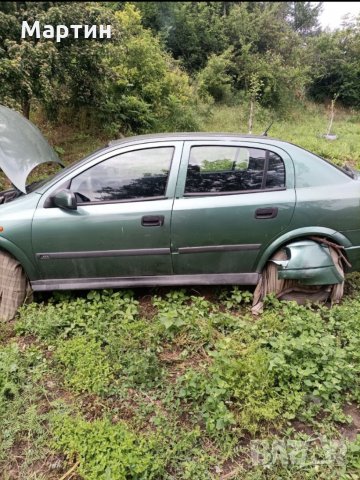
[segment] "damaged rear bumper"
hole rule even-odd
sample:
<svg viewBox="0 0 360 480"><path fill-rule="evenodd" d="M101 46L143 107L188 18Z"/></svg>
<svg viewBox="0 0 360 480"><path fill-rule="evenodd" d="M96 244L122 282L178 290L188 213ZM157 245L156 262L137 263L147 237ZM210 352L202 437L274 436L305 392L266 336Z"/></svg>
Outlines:
<svg viewBox="0 0 360 480"><path fill-rule="evenodd" d="M335 265L328 245L311 240L303 240L287 244L283 249L286 255L286 260L270 260L278 266L278 278L286 280L297 280L306 285L324 285L335 284L343 282L344 278Z"/></svg>

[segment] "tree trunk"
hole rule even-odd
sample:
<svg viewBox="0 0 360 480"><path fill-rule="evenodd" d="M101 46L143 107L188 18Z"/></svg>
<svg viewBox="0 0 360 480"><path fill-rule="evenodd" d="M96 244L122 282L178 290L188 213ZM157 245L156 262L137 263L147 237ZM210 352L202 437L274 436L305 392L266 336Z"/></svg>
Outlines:
<svg viewBox="0 0 360 480"><path fill-rule="evenodd" d="M22 112L24 116L28 119L29 119L30 115L30 100L28 99L26 99L22 101Z"/></svg>
<svg viewBox="0 0 360 480"><path fill-rule="evenodd" d="M248 133L251 134L252 134L253 123L254 111L254 106L255 102L253 98L250 101L250 109L248 125Z"/></svg>
<svg viewBox="0 0 360 480"><path fill-rule="evenodd" d="M335 114L335 104L337 99L339 95L339 93L335 94L331 102L330 109L330 117L329 124L328 128L327 135L330 135L331 129L332 127Z"/></svg>
<svg viewBox="0 0 360 480"><path fill-rule="evenodd" d="M329 124L328 128L327 135L330 135L335 113L335 108L334 110L335 105L335 101L334 98L331 102L330 113L330 117Z"/></svg>

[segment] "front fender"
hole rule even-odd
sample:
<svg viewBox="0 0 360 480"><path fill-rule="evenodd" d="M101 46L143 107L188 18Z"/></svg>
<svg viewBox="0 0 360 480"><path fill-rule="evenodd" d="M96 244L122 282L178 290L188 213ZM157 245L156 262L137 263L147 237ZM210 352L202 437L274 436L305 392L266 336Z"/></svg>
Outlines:
<svg viewBox="0 0 360 480"><path fill-rule="evenodd" d="M0 237L0 249L8 252L20 263L29 279L31 280L35 280L39 278L38 272L35 265L23 251L15 244L4 237Z"/></svg>
<svg viewBox="0 0 360 480"><path fill-rule="evenodd" d="M309 236L316 236L325 237L338 244L348 248L352 246L352 244L349 239L342 234L332 229L321 227L308 227L304 228L300 228L286 233L276 239L276 240L266 247L264 251L260 252L259 256L256 262L256 272L260 273L271 256L284 245L292 241Z"/></svg>

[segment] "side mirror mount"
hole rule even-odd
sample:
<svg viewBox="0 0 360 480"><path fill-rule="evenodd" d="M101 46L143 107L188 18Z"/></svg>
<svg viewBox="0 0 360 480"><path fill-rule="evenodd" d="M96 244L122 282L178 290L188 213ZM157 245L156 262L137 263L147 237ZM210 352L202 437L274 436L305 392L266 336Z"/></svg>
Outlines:
<svg viewBox="0 0 360 480"><path fill-rule="evenodd" d="M52 197L53 199L53 204L57 207L70 210L77 210L77 203L76 198L74 193L67 189L64 189L59 191Z"/></svg>

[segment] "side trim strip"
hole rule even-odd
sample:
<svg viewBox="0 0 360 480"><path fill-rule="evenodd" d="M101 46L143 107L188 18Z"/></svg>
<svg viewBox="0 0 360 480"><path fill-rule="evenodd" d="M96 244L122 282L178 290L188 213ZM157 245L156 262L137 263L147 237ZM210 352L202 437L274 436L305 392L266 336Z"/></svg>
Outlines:
<svg viewBox="0 0 360 480"><path fill-rule="evenodd" d="M184 275L151 276L129 277L86 278L56 279L38 280L30 282L34 291L67 290L114 288L117 287L149 287L187 285L218 285L223 284L231 285L235 284L244 285L253 285L257 284L259 277L259 273L242 273L238 274L233 273L229 274L206 274Z"/></svg>
<svg viewBox="0 0 360 480"><path fill-rule="evenodd" d="M168 255L171 253L170 248L152 248L150 249L133 249L97 251L89 251L67 252L60 252L38 253L36 255L37 259L42 260L62 259L83 258L115 257L122 256L132 256L155 255Z"/></svg>
<svg viewBox="0 0 360 480"><path fill-rule="evenodd" d="M206 246L184 247L180 247L178 250L179 253L195 253L218 252L242 251L257 250L261 248L261 244L239 244L237 245L220 245Z"/></svg>
<svg viewBox="0 0 360 480"><path fill-rule="evenodd" d="M171 254L170 248L151 248L149 249L133 249L97 251L59 252L51 252L37 253L35 257L39 260L66 259L111 257L126 256L162 255L167 255ZM238 245L219 245L207 246L185 247L180 247L177 251L181 254L197 253L218 252L244 251L257 250L261 247L261 244L240 244Z"/></svg>

